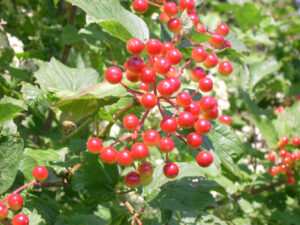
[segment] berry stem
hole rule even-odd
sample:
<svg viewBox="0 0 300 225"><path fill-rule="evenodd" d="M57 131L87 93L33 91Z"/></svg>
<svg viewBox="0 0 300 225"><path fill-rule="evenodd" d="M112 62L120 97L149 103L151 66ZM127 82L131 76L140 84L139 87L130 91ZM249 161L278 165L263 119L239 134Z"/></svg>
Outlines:
<svg viewBox="0 0 300 225"><path fill-rule="evenodd" d="M176 106L175 102L174 102L171 100L167 98L162 97L162 99L163 99L167 102L173 107L178 110L180 109Z"/></svg>
<svg viewBox="0 0 300 225"><path fill-rule="evenodd" d="M168 158L169 154L167 151L166 156L166 163L169 163L169 156Z"/></svg>
<svg viewBox="0 0 300 225"><path fill-rule="evenodd" d="M131 133L130 135L128 135L124 137L119 139L110 145L111 147L118 143L119 143L133 136L132 135Z"/></svg>
<svg viewBox="0 0 300 225"><path fill-rule="evenodd" d="M192 99L198 92L200 90L197 88L191 96Z"/></svg>
<svg viewBox="0 0 300 225"><path fill-rule="evenodd" d="M165 113L164 113L161 105L159 101L158 101L157 105L158 105L159 110L164 120L165 117L166 119L166 117Z"/></svg>
<svg viewBox="0 0 300 225"><path fill-rule="evenodd" d="M8 222L3 220L0 220L0 223L7 225L12 225Z"/></svg>
<svg viewBox="0 0 300 225"><path fill-rule="evenodd" d="M123 82L120 82L120 83L123 87L137 98L137 93L138 95L142 95L145 93L138 91L134 90L125 85Z"/></svg>
<svg viewBox="0 0 300 225"><path fill-rule="evenodd" d="M176 136L182 141L186 144L188 145L187 141L183 138L185 138L185 136L180 134L176 132L174 132L175 137ZM194 148L198 151L200 152L203 151L199 148Z"/></svg>
<svg viewBox="0 0 300 225"><path fill-rule="evenodd" d="M192 59L189 59L181 68L179 72L177 73L176 77L178 77L182 75L184 70L186 67L187 66L192 62Z"/></svg>
<svg viewBox="0 0 300 225"><path fill-rule="evenodd" d="M136 127L136 132L138 132L141 128L144 123L144 122L148 115L150 111L150 109L146 111L143 116L137 128Z"/></svg>
<svg viewBox="0 0 300 225"><path fill-rule="evenodd" d="M152 5L163 9L163 6L160 5L156 3L150 1L146 1L147 3Z"/></svg>
<svg viewBox="0 0 300 225"><path fill-rule="evenodd" d="M141 221L136 214L136 211L135 210L129 202L124 198L123 197L122 195L118 195L118 197L123 203L127 208L132 215L133 217L133 223L134 225L136 221L139 224L137 225L142 225L142 222Z"/></svg>

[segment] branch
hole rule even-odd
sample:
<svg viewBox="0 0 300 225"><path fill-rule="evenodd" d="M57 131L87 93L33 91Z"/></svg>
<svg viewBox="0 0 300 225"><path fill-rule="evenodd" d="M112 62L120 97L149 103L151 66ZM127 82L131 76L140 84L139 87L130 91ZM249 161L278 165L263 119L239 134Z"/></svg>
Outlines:
<svg viewBox="0 0 300 225"><path fill-rule="evenodd" d="M124 198L120 195L118 195L119 198L127 208L132 215L133 216L133 220L132 224L135 224L136 221L138 224L139 225L143 225L141 221L138 217L139 217L139 215L138 213L137 215L135 210L129 202Z"/></svg>

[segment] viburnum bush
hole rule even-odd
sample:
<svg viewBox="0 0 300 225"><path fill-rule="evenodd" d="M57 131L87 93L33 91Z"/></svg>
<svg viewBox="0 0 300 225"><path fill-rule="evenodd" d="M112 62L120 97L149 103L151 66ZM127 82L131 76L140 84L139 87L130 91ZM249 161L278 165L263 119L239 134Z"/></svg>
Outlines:
<svg viewBox="0 0 300 225"><path fill-rule="evenodd" d="M298 1L287 0L279 1L267 0L259 1L145 0L24 0L0 3L0 84L0 224L17 225L146 224L299 224L299 200L300 132L299 21L297 13Z"/></svg>

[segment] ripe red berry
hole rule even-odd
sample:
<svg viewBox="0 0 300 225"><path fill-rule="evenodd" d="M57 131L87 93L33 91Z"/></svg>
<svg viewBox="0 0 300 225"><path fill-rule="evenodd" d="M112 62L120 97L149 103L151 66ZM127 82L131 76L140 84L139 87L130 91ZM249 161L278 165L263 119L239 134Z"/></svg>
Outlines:
<svg viewBox="0 0 300 225"><path fill-rule="evenodd" d="M151 68L150 67L147 67L143 68L143 69L141 73L141 81L146 84L153 84L156 80L156 75L155 71Z"/></svg>
<svg viewBox="0 0 300 225"><path fill-rule="evenodd" d="M150 93L147 93L143 94L143 95L141 99L141 105L146 109L150 109L152 108L157 104L158 100L156 96L154 94Z"/></svg>
<svg viewBox="0 0 300 225"><path fill-rule="evenodd" d="M14 215L14 216L12 220L12 225L29 225L29 221L28 217L24 214L18 214Z"/></svg>
<svg viewBox="0 0 300 225"><path fill-rule="evenodd" d="M148 4L146 0L134 0L132 4L134 10L138 13L142 13L146 12L148 8Z"/></svg>
<svg viewBox="0 0 300 225"><path fill-rule="evenodd" d="M138 39L134 38L132 38L127 42L126 46L129 53L130 52L132 54L137 55L141 54L144 48L144 46L143 42Z"/></svg>
<svg viewBox="0 0 300 225"><path fill-rule="evenodd" d="M48 175L48 170L43 166L36 166L33 170L33 175L37 181L43 181L47 179Z"/></svg>
<svg viewBox="0 0 300 225"><path fill-rule="evenodd" d="M100 156L101 160L105 163L109 164L113 164L117 161L118 157L118 152L115 148L111 147L105 147L102 152Z"/></svg>
<svg viewBox="0 0 300 225"><path fill-rule="evenodd" d="M158 147L159 147L160 151L168 153L166 152L170 152L174 149L175 145L174 141L170 138L168 137L164 137L160 139Z"/></svg>
<svg viewBox="0 0 300 225"><path fill-rule="evenodd" d="M203 113L203 117L208 120L215 120L218 116L219 113L218 108L216 105L214 108L213 106L213 109L209 111L204 111Z"/></svg>
<svg viewBox="0 0 300 225"><path fill-rule="evenodd" d="M158 144L160 140L160 136L158 132L155 130L147 130L143 135L143 141L145 145L150 146L154 146Z"/></svg>
<svg viewBox="0 0 300 225"><path fill-rule="evenodd" d="M213 161L213 156L210 152L206 151L203 151L199 152L197 156L197 160L198 164L202 167L206 167L210 166Z"/></svg>
<svg viewBox="0 0 300 225"><path fill-rule="evenodd" d="M201 98L199 102L200 109L203 111L211 111L215 106L215 101L212 97L208 96L204 96L206 97Z"/></svg>
<svg viewBox="0 0 300 225"><path fill-rule="evenodd" d="M189 14L190 19L191 19L195 26L196 25L199 23L199 19L197 15L195 14Z"/></svg>
<svg viewBox="0 0 300 225"><path fill-rule="evenodd" d="M269 174L272 176L276 175L278 171L277 167L271 167L269 171Z"/></svg>
<svg viewBox="0 0 300 225"><path fill-rule="evenodd" d="M139 186L140 186L141 182L141 179L139 174L135 172L129 172L125 177L125 184L130 188L135 188Z"/></svg>
<svg viewBox="0 0 300 225"><path fill-rule="evenodd" d="M182 107L188 107L190 104L192 100L192 99L191 95L187 92L181 91L183 92L179 92L177 95L176 100L176 104Z"/></svg>
<svg viewBox="0 0 300 225"><path fill-rule="evenodd" d="M177 78L175 77L178 73L178 70L174 67L171 67L168 73L164 75L164 76L168 78L174 77Z"/></svg>
<svg viewBox="0 0 300 225"><path fill-rule="evenodd" d="M178 10L178 5L177 7L176 3L172 2L168 2L164 3L163 9L166 14L170 17L175 16L177 14Z"/></svg>
<svg viewBox="0 0 300 225"><path fill-rule="evenodd" d="M6 205L2 204L0 204L0 219L5 219L7 216L9 212L8 207Z"/></svg>
<svg viewBox="0 0 300 225"><path fill-rule="evenodd" d="M295 181L294 177L289 177L286 179L286 183L289 185L293 185L295 182Z"/></svg>
<svg viewBox="0 0 300 225"><path fill-rule="evenodd" d="M192 57L195 62L201 62L205 61L208 55L208 54L205 50L205 49L201 47L197 47L193 49L191 55Z"/></svg>
<svg viewBox="0 0 300 225"><path fill-rule="evenodd" d="M230 125L232 122L232 118L230 116L226 115L221 115L223 116L220 116L218 120L220 120L218 121L224 124Z"/></svg>
<svg viewBox="0 0 300 225"><path fill-rule="evenodd" d="M166 117L168 118L165 118L161 121L160 128L167 133L171 133L177 130L177 126L178 127L176 119L171 117Z"/></svg>
<svg viewBox="0 0 300 225"><path fill-rule="evenodd" d="M281 105L279 106L274 110L274 113L277 117L279 114L279 113L283 112L285 109L285 107ZM278 147L282 147L281 146L278 146ZM278 144L279 145L280 141ZM284 147L286 146L282 146L283 147Z"/></svg>
<svg viewBox="0 0 300 225"><path fill-rule="evenodd" d="M189 14L194 8L195 4L194 0L180 0L179 7L180 5L181 10L185 10L186 9Z"/></svg>
<svg viewBox="0 0 300 225"><path fill-rule="evenodd" d="M297 159L297 155L293 153L289 153L291 154L289 156L292 161L296 161Z"/></svg>
<svg viewBox="0 0 300 225"><path fill-rule="evenodd" d="M299 161L300 159L300 150L298 150L296 154L298 159Z"/></svg>
<svg viewBox="0 0 300 225"><path fill-rule="evenodd" d="M194 117L192 113L185 111L179 114L177 119L178 121L179 126L180 126L185 129L188 129L193 127L194 123Z"/></svg>
<svg viewBox="0 0 300 225"><path fill-rule="evenodd" d="M300 138L296 137L292 138L292 145L296 147L299 146L300 142Z"/></svg>
<svg viewBox="0 0 300 225"><path fill-rule="evenodd" d="M278 167L278 171L282 173L285 173L287 169L286 165L282 164L281 163Z"/></svg>
<svg viewBox="0 0 300 225"><path fill-rule="evenodd" d="M170 18L163 10L160 14L160 18L162 22L162 23L167 24L169 22Z"/></svg>
<svg viewBox="0 0 300 225"><path fill-rule="evenodd" d="M143 69L145 66L144 61L138 56L133 56L129 58L127 62L127 69L134 73L140 73Z"/></svg>
<svg viewBox="0 0 300 225"><path fill-rule="evenodd" d="M228 61L222 61L219 65L219 69L218 69L220 74L226 76L231 74L233 70L233 68L230 62Z"/></svg>
<svg viewBox="0 0 300 225"><path fill-rule="evenodd" d="M226 40L225 39L222 45L222 49L225 48L231 48L232 46L230 41Z"/></svg>
<svg viewBox="0 0 300 225"><path fill-rule="evenodd" d="M150 84L146 84L142 82L141 83L140 81L139 90L143 90L144 91L149 92L151 88Z"/></svg>
<svg viewBox="0 0 300 225"><path fill-rule="evenodd" d="M102 141L98 138L92 137L94 138L90 138L87 143L87 148L90 153L95 154L100 154L103 149L103 145Z"/></svg>
<svg viewBox="0 0 300 225"><path fill-rule="evenodd" d="M209 133L210 129L211 129L211 125L209 121L205 119L198 119L195 123L194 127L197 133L201 134L205 134Z"/></svg>
<svg viewBox="0 0 300 225"><path fill-rule="evenodd" d="M144 162L140 164L138 168L139 174L142 176L148 176L153 174L154 170L153 165L149 162Z"/></svg>
<svg viewBox="0 0 300 225"><path fill-rule="evenodd" d="M121 82L121 81L123 77L122 70L120 68L112 66L107 69L105 73L105 77L108 82L112 84L116 84L120 82Z"/></svg>
<svg viewBox="0 0 300 225"><path fill-rule="evenodd" d="M154 63L155 63L158 57L157 56L153 56L148 59L148 63L149 67L153 68L154 67Z"/></svg>
<svg viewBox="0 0 300 225"><path fill-rule="evenodd" d="M175 88L173 84L170 80L163 80L159 82L158 85L157 89L160 94L164 97L169 97L175 92Z"/></svg>
<svg viewBox="0 0 300 225"><path fill-rule="evenodd" d="M161 74L165 75L164 74L168 73L171 67L171 63L170 63L169 59L165 58L161 58L159 57L154 64L154 69L157 73Z"/></svg>
<svg viewBox="0 0 300 225"><path fill-rule="evenodd" d="M170 50L175 49L175 47L173 43L171 42L164 42L163 44L162 42L161 49L161 53L164 57Z"/></svg>
<svg viewBox="0 0 300 225"><path fill-rule="evenodd" d="M181 52L177 49L173 49L169 51L168 51L166 55L166 58L169 59L169 60L172 65L176 65L179 64L182 58L182 56Z"/></svg>
<svg viewBox="0 0 300 225"><path fill-rule="evenodd" d="M206 71L201 67L197 67L199 66L195 67L194 67L191 72L191 79L196 82L197 82L201 79L205 77L206 77Z"/></svg>
<svg viewBox="0 0 300 225"><path fill-rule="evenodd" d="M155 39L150 39L146 42L145 46L147 53L151 56L155 56L160 54L161 48L161 42L159 40Z"/></svg>
<svg viewBox="0 0 300 225"><path fill-rule="evenodd" d="M210 45L214 47L217 47L222 45L224 41L224 38L222 34L215 32L214 33L213 31L212 36L209 40Z"/></svg>
<svg viewBox="0 0 300 225"><path fill-rule="evenodd" d="M23 204L23 200L22 196L16 193L11 193L13 194L10 194L7 201L10 208L14 210L18 210L22 208Z"/></svg>
<svg viewBox="0 0 300 225"><path fill-rule="evenodd" d="M171 77L167 78L168 81L172 81L171 82L174 86L174 91L175 93L178 89L179 91L180 85L181 87L181 82L179 78L175 77Z"/></svg>
<svg viewBox="0 0 300 225"><path fill-rule="evenodd" d="M287 152L285 149L281 149L280 151L279 149L279 156L283 157L282 158L287 156L288 153Z"/></svg>
<svg viewBox="0 0 300 225"><path fill-rule="evenodd" d="M201 135L197 134L199 133L194 132L190 133L187 137L187 144L192 148L196 148L200 147L200 146L202 143L202 139Z"/></svg>
<svg viewBox="0 0 300 225"><path fill-rule="evenodd" d="M134 159L141 160L145 159L149 154L149 150L145 144L144 143L136 142L136 143L132 145L131 150L132 156Z"/></svg>
<svg viewBox="0 0 300 225"><path fill-rule="evenodd" d="M138 82L140 79L140 74L132 72L129 70L127 70L126 73L126 77L129 81L134 82Z"/></svg>
<svg viewBox="0 0 300 225"><path fill-rule="evenodd" d="M178 168L177 164L170 162L166 164L163 169L165 176L169 178L173 178L177 176L179 172L179 168Z"/></svg>
<svg viewBox="0 0 300 225"><path fill-rule="evenodd" d="M193 113L191 114L195 117L194 118L200 117L199 116L201 112L201 110L199 106L198 102L191 102L188 107L185 108L185 111L187 111L191 113Z"/></svg>
<svg viewBox="0 0 300 225"><path fill-rule="evenodd" d="M278 147L283 148L288 144L289 140L290 139L286 136L283 136L277 144Z"/></svg>
<svg viewBox="0 0 300 225"><path fill-rule="evenodd" d="M208 92L212 90L213 88L213 82L210 78L206 77L205 77L199 80L199 86L200 90L204 92Z"/></svg>
<svg viewBox="0 0 300 225"><path fill-rule="evenodd" d="M227 24L220 24L216 27L218 28L216 29L218 33L222 34L223 36L227 36L229 32L229 28Z"/></svg>
<svg viewBox="0 0 300 225"><path fill-rule="evenodd" d="M293 175L293 171L292 170L288 170L287 172L286 170L285 176L288 177L292 177Z"/></svg>
<svg viewBox="0 0 300 225"><path fill-rule="evenodd" d="M206 33L206 29L204 25L200 23L198 23L195 25L195 29L199 32L205 34Z"/></svg>
<svg viewBox="0 0 300 225"><path fill-rule="evenodd" d="M172 19L171 18L167 25L170 31L174 33L179 32L181 29L181 23L180 19L176 18Z"/></svg>
<svg viewBox="0 0 300 225"><path fill-rule="evenodd" d="M290 162L291 161L289 156L285 156L282 160L282 163L286 165L288 165Z"/></svg>
<svg viewBox="0 0 300 225"><path fill-rule="evenodd" d="M139 120L138 119L135 115L131 114L126 115L123 119L123 125L125 128L126 129L130 131L132 131L136 129L139 124Z"/></svg>
<svg viewBox="0 0 300 225"><path fill-rule="evenodd" d="M203 63L205 67L210 68L215 67L217 65L219 61L217 55L213 53L209 53L206 58L204 62Z"/></svg>
<svg viewBox="0 0 300 225"><path fill-rule="evenodd" d="M127 166L131 165L131 164L133 160L131 153L131 152L125 149L123 150L121 150L118 155L117 160L117 161L119 164L119 165L123 166Z"/></svg>
<svg viewBox="0 0 300 225"><path fill-rule="evenodd" d="M267 156L268 160L270 161L274 161L276 158L276 154L272 151L268 153Z"/></svg>

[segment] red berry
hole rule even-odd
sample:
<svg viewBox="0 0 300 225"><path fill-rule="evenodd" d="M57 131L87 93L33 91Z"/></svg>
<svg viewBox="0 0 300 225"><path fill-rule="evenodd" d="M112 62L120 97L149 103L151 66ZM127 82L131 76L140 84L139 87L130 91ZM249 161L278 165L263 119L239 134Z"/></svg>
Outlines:
<svg viewBox="0 0 300 225"><path fill-rule="evenodd" d="M199 19L197 15L195 14L189 14L190 19L191 19L195 26L196 25L199 23Z"/></svg>
<svg viewBox="0 0 300 225"><path fill-rule="evenodd" d="M227 36L229 32L229 28L227 24L220 24L216 27L218 28L216 29L218 33L222 34L223 36Z"/></svg>
<svg viewBox="0 0 300 225"><path fill-rule="evenodd" d="M122 70L120 68L112 66L107 69L105 73L105 77L108 82L112 84L116 84L120 82L121 82L121 81L123 77Z"/></svg>
<svg viewBox="0 0 300 225"><path fill-rule="evenodd" d="M143 42L138 39L134 38L131 38L127 43L126 47L127 47L128 52L132 53L130 54L138 55L142 53L144 47Z"/></svg>
<svg viewBox="0 0 300 225"><path fill-rule="evenodd" d="M205 50L205 49L201 47L197 47L193 49L191 55L194 61L197 62L202 62L207 59L208 54Z"/></svg>
<svg viewBox="0 0 300 225"><path fill-rule="evenodd" d="M100 156L101 160L105 163L109 164L113 164L117 161L118 157L118 152L115 148L111 147L105 147L102 152Z"/></svg>
<svg viewBox="0 0 300 225"><path fill-rule="evenodd" d="M136 129L139 124L139 120L138 119L135 115L131 114L126 115L123 119L123 125L125 128L126 129L130 131L132 131Z"/></svg>
<svg viewBox="0 0 300 225"><path fill-rule="evenodd" d="M300 150L298 150L296 154L298 159L299 161L300 159Z"/></svg>
<svg viewBox="0 0 300 225"><path fill-rule="evenodd" d="M139 174L142 176L148 176L153 174L154 169L151 163L149 162L144 162L140 164L138 168Z"/></svg>
<svg viewBox="0 0 300 225"><path fill-rule="evenodd" d="M150 67L146 67L142 70L141 77L141 81L146 84L153 84L156 80L156 75L155 71L151 68Z"/></svg>
<svg viewBox="0 0 300 225"><path fill-rule="evenodd" d="M199 148L202 143L202 139L201 135L197 134L199 133L194 132L190 133L187 137L187 144L192 148Z"/></svg>
<svg viewBox="0 0 300 225"><path fill-rule="evenodd" d="M296 137L292 138L292 145L296 147L299 146L300 142L300 138Z"/></svg>
<svg viewBox="0 0 300 225"><path fill-rule="evenodd" d="M232 46L230 41L226 40L225 39L222 45L222 49L225 48L231 48Z"/></svg>
<svg viewBox="0 0 300 225"><path fill-rule="evenodd" d="M164 2L164 6L163 9L166 14L170 17L175 16L177 14L178 10L178 5L177 7L176 3L172 2L166 2L165 4Z"/></svg>
<svg viewBox="0 0 300 225"><path fill-rule="evenodd" d="M145 145L150 146L154 146L158 144L160 140L160 136L158 132L155 130L147 130L143 135L143 141Z"/></svg>
<svg viewBox="0 0 300 225"><path fill-rule="evenodd" d="M145 66L144 61L138 56L133 56L129 58L127 62L127 69L134 73L140 73L143 69Z"/></svg>
<svg viewBox="0 0 300 225"><path fill-rule="evenodd" d="M175 77L171 77L167 78L168 81L172 81L171 82L174 86L174 91L175 93L178 89L179 91L180 85L181 87L181 82L179 78Z"/></svg>
<svg viewBox="0 0 300 225"><path fill-rule="evenodd" d="M178 116L178 120L177 118L179 126L181 126L183 128L188 129L193 127L194 123L194 117L192 113L185 111L183 112L181 112Z"/></svg>
<svg viewBox="0 0 300 225"><path fill-rule="evenodd" d="M140 79L140 74L131 72L132 71L128 70L126 72L126 77L129 81L134 82L138 82Z"/></svg>
<svg viewBox="0 0 300 225"><path fill-rule="evenodd" d="M286 136L285 136L281 137L281 138L277 145L278 147L283 148L288 144L289 140L290 139Z"/></svg>
<svg viewBox="0 0 300 225"><path fill-rule="evenodd" d="M13 217L12 221L12 225L29 225L29 221L28 217L24 214L17 214Z"/></svg>
<svg viewBox="0 0 300 225"><path fill-rule="evenodd" d="M180 5L181 10L185 10L186 9L189 14L194 8L195 4L194 0L180 0L179 7Z"/></svg>
<svg viewBox="0 0 300 225"><path fill-rule="evenodd" d="M278 167L278 171L282 173L285 172L286 172L287 168L286 165L282 164L281 163Z"/></svg>
<svg viewBox="0 0 300 225"><path fill-rule="evenodd" d="M125 149L123 150L121 150L118 154L117 161L119 164L119 165L123 166L127 166L131 165L131 164L133 160L131 153L131 152Z"/></svg>
<svg viewBox="0 0 300 225"><path fill-rule="evenodd" d="M210 152L206 151L203 151L199 152L197 156L197 160L198 164L202 167L206 167L210 166L213 161L213 156Z"/></svg>
<svg viewBox="0 0 300 225"><path fill-rule="evenodd" d="M292 152L289 156L292 161L296 161L297 159L297 155L293 153Z"/></svg>
<svg viewBox="0 0 300 225"><path fill-rule="evenodd" d="M178 73L178 71L175 67L171 67L168 73L166 74L164 74L164 76L169 78L173 77L177 78L175 77Z"/></svg>
<svg viewBox="0 0 300 225"><path fill-rule="evenodd" d="M169 71L171 67L171 63L170 63L169 59L165 58L158 58L154 64L154 68L157 73L161 74L165 75L164 74L168 73L168 71Z"/></svg>
<svg viewBox="0 0 300 225"><path fill-rule="evenodd" d="M285 149L281 149L280 151L279 149L279 156L283 157L282 158L287 156L288 154L286 150Z"/></svg>
<svg viewBox="0 0 300 225"><path fill-rule="evenodd" d="M277 167L272 167L271 169L270 167L269 174L272 176L276 175L278 171Z"/></svg>
<svg viewBox="0 0 300 225"><path fill-rule="evenodd" d="M224 124L230 125L232 122L232 118L230 116L226 115L223 115L219 117L219 122L223 123Z"/></svg>
<svg viewBox="0 0 300 225"><path fill-rule="evenodd" d="M171 117L166 117L168 118L163 119L160 125L161 129L167 133L171 133L177 130L177 125L178 127L176 119Z"/></svg>
<svg viewBox="0 0 300 225"><path fill-rule="evenodd" d="M222 34L215 32L214 33L213 31L212 36L209 40L210 45L214 47L217 47L222 45L224 41L224 38Z"/></svg>
<svg viewBox="0 0 300 225"><path fill-rule="evenodd" d="M148 8L148 4L146 0L134 0L132 4L134 10L138 13L142 13L146 12Z"/></svg>
<svg viewBox="0 0 300 225"><path fill-rule="evenodd" d="M293 175L293 171L289 170L287 172L286 170L285 176L288 177L292 177Z"/></svg>
<svg viewBox="0 0 300 225"><path fill-rule="evenodd" d="M285 107L281 105L274 110L274 113L277 117L279 114L279 113L283 112L285 109ZM281 146L278 146L278 147L282 147ZM286 146L282 146L283 147L284 147Z"/></svg>
<svg viewBox="0 0 300 225"><path fill-rule="evenodd" d="M8 207L6 205L2 204L0 204L0 219L5 219L7 216L9 212Z"/></svg>
<svg viewBox="0 0 300 225"><path fill-rule="evenodd" d="M170 162L166 164L163 169L165 176L169 178L173 178L177 176L179 172L179 168L178 168L177 164Z"/></svg>
<svg viewBox="0 0 300 225"><path fill-rule="evenodd" d="M175 90L174 86L172 82L168 80L163 80L159 82L158 85L157 89L160 94L164 97L170 97L175 91Z"/></svg>
<svg viewBox="0 0 300 225"><path fill-rule="evenodd" d="M153 56L148 59L148 63L149 67L153 68L156 61L158 57L157 56Z"/></svg>
<svg viewBox="0 0 300 225"><path fill-rule="evenodd" d="M201 110L198 104L198 102L191 102L189 106L185 108L185 111L187 111L191 113L193 113L191 114L195 117L194 118L200 117L199 116L201 112Z"/></svg>
<svg viewBox="0 0 300 225"><path fill-rule="evenodd" d="M173 43L171 42L164 42L165 43L162 43L161 49L161 53L164 57L170 50L175 49L175 47Z"/></svg>
<svg viewBox="0 0 300 225"><path fill-rule="evenodd" d="M267 155L268 160L270 161L274 161L276 158L276 154L275 153L271 151L271 153L270 151Z"/></svg>
<svg viewBox="0 0 300 225"><path fill-rule="evenodd" d="M167 24L169 22L170 18L163 10L160 14L160 18L162 22L162 23Z"/></svg>
<svg viewBox="0 0 300 225"><path fill-rule="evenodd" d="M181 29L181 23L180 19L176 18L172 19L171 18L167 25L170 31L174 33L179 32Z"/></svg>
<svg viewBox="0 0 300 225"><path fill-rule="evenodd" d="M188 107L190 104L192 100L192 99L191 95L187 92L181 91L183 92L179 92L177 95L176 100L176 104L182 107Z"/></svg>
<svg viewBox="0 0 300 225"><path fill-rule="evenodd" d="M212 90L213 88L213 82L210 78L206 77L205 77L199 80L199 89L200 87L201 91L206 92L208 92Z"/></svg>
<svg viewBox="0 0 300 225"><path fill-rule="evenodd" d="M172 65L176 65L179 64L182 58L182 56L181 52L177 49L173 49L169 51L168 51L166 55L166 58L169 59L169 60Z"/></svg>
<svg viewBox="0 0 300 225"><path fill-rule="evenodd" d="M48 175L48 170L43 166L36 166L33 170L33 175L37 181L43 181L47 179Z"/></svg>
<svg viewBox="0 0 300 225"><path fill-rule="evenodd" d="M138 142L136 142L136 143L132 145L131 150L132 155L134 159L141 160L145 159L149 154L149 150L145 144Z"/></svg>
<svg viewBox="0 0 300 225"><path fill-rule="evenodd" d="M295 181L294 177L289 177L286 179L286 183L290 185L292 185L296 182Z"/></svg>
<svg viewBox="0 0 300 225"><path fill-rule="evenodd" d="M210 129L211 129L211 125L209 121L205 119L198 119L195 124L194 127L197 133L201 134L205 134L209 133Z"/></svg>
<svg viewBox="0 0 300 225"><path fill-rule="evenodd" d="M200 23L198 23L195 25L195 29L199 32L205 34L206 33L206 29L204 25Z"/></svg>
<svg viewBox="0 0 300 225"><path fill-rule="evenodd" d="M191 79L196 82L197 82L201 79L205 77L206 77L206 71L201 67L194 67L191 72Z"/></svg>
<svg viewBox="0 0 300 225"><path fill-rule="evenodd" d="M18 210L22 208L23 204L23 200L22 196L16 193L11 193L13 194L10 194L7 201L10 208L14 210Z"/></svg>
<svg viewBox="0 0 300 225"><path fill-rule="evenodd" d="M101 153L103 149L103 145L102 141L98 138L92 137L94 138L90 138L87 143L87 148L90 153L95 154L99 154Z"/></svg>
<svg viewBox="0 0 300 225"><path fill-rule="evenodd" d="M290 160L289 156L287 156L283 158L282 161L283 164L288 165L289 164L291 160Z"/></svg>
<svg viewBox="0 0 300 225"><path fill-rule="evenodd" d="M218 112L218 107L215 106L211 111L204 111L203 113L203 117L208 120L214 120L218 117L219 111Z"/></svg>
<svg viewBox="0 0 300 225"><path fill-rule="evenodd" d="M140 90L146 91L146 92L150 91L151 87L150 84L146 84L142 82L140 82L139 89Z"/></svg>
<svg viewBox="0 0 300 225"><path fill-rule="evenodd" d="M215 106L215 102L214 98L213 98L209 96L204 96L206 97L201 98L199 102L200 109L203 111L211 111Z"/></svg>
<svg viewBox="0 0 300 225"><path fill-rule="evenodd" d="M135 172L129 172L125 177L125 184L130 188L135 188L139 186L140 186L141 182L141 179L139 174Z"/></svg>
<svg viewBox="0 0 300 225"><path fill-rule="evenodd" d="M160 54L161 48L161 42L159 40L155 39L149 39L146 43L145 47L147 52L150 56L155 56Z"/></svg>
<svg viewBox="0 0 300 225"><path fill-rule="evenodd" d="M218 63L219 61L217 55L213 53L209 53L207 56L207 57L203 63L205 67L210 68L215 67Z"/></svg>
<svg viewBox="0 0 300 225"><path fill-rule="evenodd" d="M141 99L141 104L144 108L149 109L153 108L157 103L158 101L157 97L154 94L150 93L147 93L143 94L143 95Z"/></svg>
<svg viewBox="0 0 300 225"><path fill-rule="evenodd" d="M164 152L168 153L166 152L170 152L174 149L175 145L174 142L171 138L167 137L164 137L160 139L158 147L159 147L160 151Z"/></svg>
<svg viewBox="0 0 300 225"><path fill-rule="evenodd" d="M233 70L231 63L228 61L222 61L219 65L219 69L218 69L220 74L225 76L231 74Z"/></svg>

